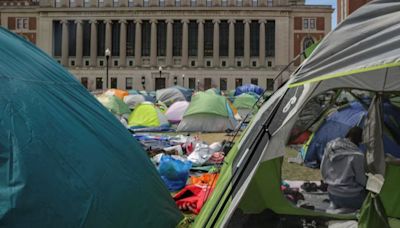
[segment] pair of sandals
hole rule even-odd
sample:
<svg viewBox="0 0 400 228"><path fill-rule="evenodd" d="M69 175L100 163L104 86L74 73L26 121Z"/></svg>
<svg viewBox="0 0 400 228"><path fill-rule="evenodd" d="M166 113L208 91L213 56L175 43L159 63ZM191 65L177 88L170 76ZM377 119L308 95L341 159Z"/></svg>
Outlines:
<svg viewBox="0 0 400 228"><path fill-rule="evenodd" d="M307 182L303 183L300 187L302 189L306 192L317 192L319 190L326 193L328 185L321 180L321 184L319 185L318 185L315 183L311 182Z"/></svg>

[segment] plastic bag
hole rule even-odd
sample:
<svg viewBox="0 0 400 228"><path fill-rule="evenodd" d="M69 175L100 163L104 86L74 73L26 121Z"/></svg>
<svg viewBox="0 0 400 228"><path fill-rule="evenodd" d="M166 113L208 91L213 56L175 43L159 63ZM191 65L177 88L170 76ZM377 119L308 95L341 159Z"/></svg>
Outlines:
<svg viewBox="0 0 400 228"><path fill-rule="evenodd" d="M201 143L197 143L193 152L188 156L188 160L192 162L194 166L200 166L204 164L205 162L209 160L213 153L210 149L208 145Z"/></svg>
<svg viewBox="0 0 400 228"><path fill-rule="evenodd" d="M158 168L158 170L160 174L162 179L166 185L169 191L177 191L185 187L187 180L189 176L189 171L191 167L191 162L187 161L185 162L178 160L175 159L170 156L166 155L165 155L161 157L160 164Z"/></svg>

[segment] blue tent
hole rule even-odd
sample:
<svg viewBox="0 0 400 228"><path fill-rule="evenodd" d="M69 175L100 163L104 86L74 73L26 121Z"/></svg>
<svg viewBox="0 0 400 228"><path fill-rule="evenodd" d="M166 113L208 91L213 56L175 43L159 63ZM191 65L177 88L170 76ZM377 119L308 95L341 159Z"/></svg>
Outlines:
<svg viewBox="0 0 400 228"><path fill-rule="evenodd" d="M264 90L264 89L256 85L252 84L247 84L240 86L236 88L234 95L235 96L237 96L243 93L247 93L251 92L256 94L259 95L263 94Z"/></svg>
<svg viewBox="0 0 400 228"><path fill-rule="evenodd" d="M6 227L173 227L181 220L181 215L153 165L139 144L118 121L114 116L110 113L70 74L64 68L43 52L22 38L0 27L0 177L0 225Z"/></svg>
<svg viewBox="0 0 400 228"><path fill-rule="evenodd" d="M310 137L312 137L301 150L305 165L309 167L316 168L320 165L326 144L330 141L339 137L345 137L349 129L354 126L358 126L363 127L364 120L367 115L367 109L359 102L355 101L333 113L327 117L315 133ZM384 120L387 131L385 131L384 142L385 152L395 157L400 157L400 145L395 140L400 138L400 110L389 102L384 102ZM393 130L388 129L391 126Z"/></svg>

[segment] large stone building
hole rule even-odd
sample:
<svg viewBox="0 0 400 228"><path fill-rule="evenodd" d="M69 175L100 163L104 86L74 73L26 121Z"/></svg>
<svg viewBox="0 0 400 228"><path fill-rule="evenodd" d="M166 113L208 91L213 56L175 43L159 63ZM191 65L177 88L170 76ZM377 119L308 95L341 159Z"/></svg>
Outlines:
<svg viewBox="0 0 400 228"><path fill-rule="evenodd" d="M212 87L228 90L245 83L254 83L271 90L288 77L288 73L274 82L276 75L295 57L314 41L319 40L331 30L331 15L333 11L332 6L316 5L305 5L303 0L39 0L35 1L0 1L0 25L24 36L69 69L89 90L106 88L107 65L106 60L107 48L110 55L108 63L109 86L125 89L141 89L152 90L174 85L180 85L196 89L206 89Z"/></svg>
<svg viewBox="0 0 400 228"><path fill-rule="evenodd" d="M337 23L339 23L342 21L353 12L371 0L337 0Z"/></svg>

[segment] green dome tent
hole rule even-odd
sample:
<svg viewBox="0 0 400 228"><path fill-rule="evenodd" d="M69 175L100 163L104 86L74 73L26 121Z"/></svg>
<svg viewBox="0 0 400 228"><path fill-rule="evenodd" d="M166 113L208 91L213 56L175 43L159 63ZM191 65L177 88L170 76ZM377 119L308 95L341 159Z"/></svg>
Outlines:
<svg viewBox="0 0 400 228"><path fill-rule="evenodd" d="M114 116L103 107L77 80L55 61L26 40L0 27L0 174L0 225L6 227L174 227L182 217L161 180L158 173L139 144L117 120Z"/></svg>
<svg viewBox="0 0 400 228"><path fill-rule="evenodd" d="M128 119L128 126L134 128L155 127L167 127L169 126L169 122L166 116L162 113L160 109L150 102L144 102L139 104L131 114Z"/></svg>
<svg viewBox="0 0 400 228"><path fill-rule="evenodd" d="M325 227L328 221L341 220L350 220L358 222L358 227L400 227L400 191L398 185L400 174L400 165L384 155L383 137L384 119L382 105L385 98L400 95L399 77L400 73L400 2L396 0L374 0L353 13L324 38L308 59L292 75L290 80L272 95L260 109L244 133L225 158L217 184L212 194L196 218L192 227L248 227L255 224L267 224L279 221L278 225L285 227L279 217L294 219L312 220L316 227ZM363 142L366 146L366 162L371 173L384 175L382 190L374 192L372 188L361 209L360 217L354 214L337 214L297 207L285 197L281 190L282 180L282 165L288 140L296 123L301 120L312 100L329 92L335 95L344 90L356 90L369 91L374 99L368 104L368 114L363 122L364 128ZM300 126L305 130L318 120L320 113L319 113ZM329 100L328 104L335 100ZM379 182L375 181L377 187Z"/></svg>
<svg viewBox="0 0 400 228"><path fill-rule="evenodd" d="M254 104L257 102L257 98L255 96L248 94L244 93L240 95L235 97L233 104L237 109L239 114L243 120L247 115L255 114L258 110L258 107ZM250 118L247 119L251 119L251 116Z"/></svg>
<svg viewBox="0 0 400 228"><path fill-rule="evenodd" d="M222 132L228 129L234 130L237 126L237 122L234 117L234 113L230 105L225 97L213 94L213 93L198 92L193 96L190 104L183 117L183 118L178 126L177 131L188 131L211 132Z"/></svg>
<svg viewBox="0 0 400 228"><path fill-rule="evenodd" d="M119 115L130 114L131 112L127 104L125 104L122 100L117 97L113 95L109 95L103 94L97 97L97 98L100 103L111 112L114 114Z"/></svg>

